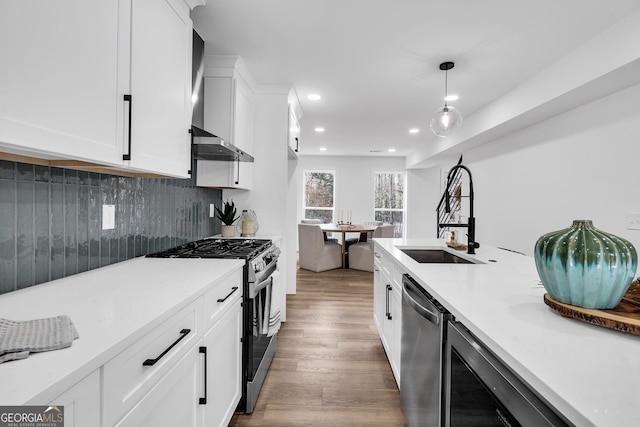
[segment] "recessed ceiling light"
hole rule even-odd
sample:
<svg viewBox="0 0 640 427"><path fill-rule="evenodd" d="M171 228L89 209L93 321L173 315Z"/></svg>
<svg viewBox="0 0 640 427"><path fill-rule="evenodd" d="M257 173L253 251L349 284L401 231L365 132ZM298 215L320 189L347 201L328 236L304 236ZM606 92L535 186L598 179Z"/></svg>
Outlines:
<svg viewBox="0 0 640 427"><path fill-rule="evenodd" d="M417 128L413 128L409 130L409 133L414 134L419 133L420 130Z"/></svg>
<svg viewBox="0 0 640 427"><path fill-rule="evenodd" d="M454 94L450 94L443 99L446 101L454 101L459 99L459 96Z"/></svg>
<svg viewBox="0 0 640 427"><path fill-rule="evenodd" d="M317 127L313 130L320 133L325 131L326 130L322 127Z"/></svg>
<svg viewBox="0 0 640 427"><path fill-rule="evenodd" d="M396 152L396 149L394 148L389 148L387 151L391 153Z"/></svg>
<svg viewBox="0 0 640 427"><path fill-rule="evenodd" d="M317 101L321 99L321 96L318 94L311 94L307 96L308 99L312 101Z"/></svg>
<svg viewBox="0 0 640 427"><path fill-rule="evenodd" d="M319 150L322 151L327 151L327 148L325 147L320 147Z"/></svg>

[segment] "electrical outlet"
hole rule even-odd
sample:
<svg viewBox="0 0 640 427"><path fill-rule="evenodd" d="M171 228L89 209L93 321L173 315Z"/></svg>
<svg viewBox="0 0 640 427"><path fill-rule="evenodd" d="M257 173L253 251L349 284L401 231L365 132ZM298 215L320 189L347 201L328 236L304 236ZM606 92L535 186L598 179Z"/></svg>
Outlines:
<svg viewBox="0 0 640 427"><path fill-rule="evenodd" d="M102 229L105 230L115 229L115 205L103 205L102 216Z"/></svg>
<svg viewBox="0 0 640 427"><path fill-rule="evenodd" d="M626 228L632 230L640 230L640 212L627 212L626 221Z"/></svg>
<svg viewBox="0 0 640 427"><path fill-rule="evenodd" d="M210 204L210 212L209 217L212 218L215 216L215 206L214 204Z"/></svg>

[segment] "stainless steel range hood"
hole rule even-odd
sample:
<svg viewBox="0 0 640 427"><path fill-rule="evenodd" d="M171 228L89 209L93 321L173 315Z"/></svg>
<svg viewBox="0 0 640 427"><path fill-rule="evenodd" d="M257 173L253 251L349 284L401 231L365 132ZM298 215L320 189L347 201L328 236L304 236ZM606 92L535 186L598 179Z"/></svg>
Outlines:
<svg viewBox="0 0 640 427"><path fill-rule="evenodd" d="M254 158L250 155L227 141L215 135L192 125L191 131L192 135L193 153L194 159L199 160L237 161L250 162L254 162Z"/></svg>

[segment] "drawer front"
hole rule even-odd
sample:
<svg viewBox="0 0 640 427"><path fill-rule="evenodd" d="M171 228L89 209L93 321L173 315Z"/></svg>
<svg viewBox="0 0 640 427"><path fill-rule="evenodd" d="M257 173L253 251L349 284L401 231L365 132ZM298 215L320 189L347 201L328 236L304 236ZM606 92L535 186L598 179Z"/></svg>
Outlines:
<svg viewBox="0 0 640 427"><path fill-rule="evenodd" d="M163 378L188 351L193 348L201 337L202 299L199 299L165 321L121 353L105 364L103 368L104 400L104 415L105 425L113 425L141 399L159 380Z"/></svg>
<svg viewBox="0 0 640 427"><path fill-rule="evenodd" d="M227 307L238 302L242 295L243 289L243 269L239 268L230 275L223 279L211 289L205 293L204 300L204 306L205 320L204 331L206 331L217 322L219 316L221 316Z"/></svg>
<svg viewBox="0 0 640 427"><path fill-rule="evenodd" d="M399 264L393 263L393 272L392 279L395 290L396 289L400 292L402 292L402 276L405 272L405 270Z"/></svg>
<svg viewBox="0 0 640 427"><path fill-rule="evenodd" d="M374 257L383 271L388 277L392 277L393 267L393 262L389 256L376 245L374 245Z"/></svg>

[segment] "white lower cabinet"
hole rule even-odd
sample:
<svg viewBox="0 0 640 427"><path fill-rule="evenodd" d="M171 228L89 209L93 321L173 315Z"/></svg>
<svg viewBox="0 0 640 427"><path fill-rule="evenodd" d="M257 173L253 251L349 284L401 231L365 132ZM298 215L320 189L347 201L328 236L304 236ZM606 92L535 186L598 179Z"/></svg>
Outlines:
<svg viewBox="0 0 640 427"><path fill-rule="evenodd" d="M95 371L50 401L50 405L64 406L65 427L147 427L211 427L228 425L242 396L242 315L243 269L237 268L189 304L154 327Z"/></svg>
<svg viewBox="0 0 640 427"><path fill-rule="evenodd" d="M397 384L400 386L400 365L402 310L402 285L401 281L402 271L392 260L375 245L374 254L374 320ZM400 281L396 278L400 277Z"/></svg>
<svg viewBox="0 0 640 427"><path fill-rule="evenodd" d="M189 353L176 363L162 380L155 385L133 408L125 417L114 425L121 427L130 427L151 426L156 427L197 426L197 378L199 374L199 359L196 347L192 349Z"/></svg>
<svg viewBox="0 0 640 427"><path fill-rule="evenodd" d="M241 342L242 312L240 302L240 292L231 302L233 304L223 313L219 317L218 322L205 334L202 348L206 349L206 402L200 405L203 413L201 426L205 427L226 426L230 422L241 397L241 383L242 351Z"/></svg>
<svg viewBox="0 0 640 427"><path fill-rule="evenodd" d="M100 383L100 374L98 369L63 393L50 401L49 405L64 406L64 425L67 427L100 427L101 402Z"/></svg>
<svg viewBox="0 0 640 427"><path fill-rule="evenodd" d="M390 346L391 352L389 360L398 386L400 385L400 372L401 350L401 337L402 331L401 327L402 323L402 294L401 287L394 286L390 296L390 311L393 317L391 328L392 330L392 342Z"/></svg>
<svg viewBox="0 0 640 427"><path fill-rule="evenodd" d="M195 359L197 355L197 344L201 338L203 297L202 297L172 316L105 364L103 368L104 420L105 426L117 425L125 415L125 419L130 417L129 411L136 412L134 419L144 418L145 407L152 411L156 408L148 405L147 399L151 402L158 400L155 396L165 394L175 387L175 380L168 374L181 364L185 355L189 355ZM194 379L191 393L175 404L181 406L195 406L194 394L196 386Z"/></svg>

